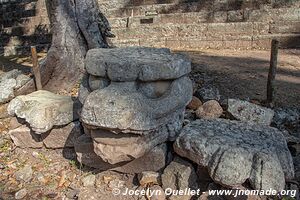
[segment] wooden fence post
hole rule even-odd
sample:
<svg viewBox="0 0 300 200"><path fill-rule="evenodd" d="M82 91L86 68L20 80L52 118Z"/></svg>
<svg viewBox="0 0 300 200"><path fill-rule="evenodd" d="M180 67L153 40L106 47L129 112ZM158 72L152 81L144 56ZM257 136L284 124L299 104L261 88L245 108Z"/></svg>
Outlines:
<svg viewBox="0 0 300 200"><path fill-rule="evenodd" d="M33 71L35 79L36 89L38 90L42 90L41 76L40 71L40 67L38 61L37 53L36 48L37 47L33 46L31 48L32 59L33 65Z"/></svg>
<svg viewBox="0 0 300 200"><path fill-rule="evenodd" d="M273 39L272 42L271 51L270 66L268 75L267 92L267 103L270 105L274 103L275 90L275 86L274 86L276 74L277 68L278 55L279 41L275 39Z"/></svg>

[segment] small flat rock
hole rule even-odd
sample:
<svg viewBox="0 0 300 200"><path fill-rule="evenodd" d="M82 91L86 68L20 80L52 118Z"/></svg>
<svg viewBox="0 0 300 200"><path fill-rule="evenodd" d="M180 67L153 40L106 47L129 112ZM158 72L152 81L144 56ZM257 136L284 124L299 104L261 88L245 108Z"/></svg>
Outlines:
<svg viewBox="0 0 300 200"><path fill-rule="evenodd" d="M14 98L14 89L16 85L16 80L14 79L6 79L0 82L0 104L6 103L12 99Z"/></svg>
<svg viewBox="0 0 300 200"><path fill-rule="evenodd" d="M25 165L22 169L18 170L15 174L15 178L19 181L29 182L32 178L33 171L31 166L29 165Z"/></svg>
<svg viewBox="0 0 300 200"><path fill-rule="evenodd" d="M168 140L169 135L167 130L161 131L157 131L150 133L146 135L126 134L122 133L123 134L118 134L112 133L108 131L102 130L91 130L91 136L93 140L94 148L94 152L99 156L105 161L112 164L115 164L123 162L131 161L138 158L142 156L156 146Z"/></svg>
<svg viewBox="0 0 300 200"><path fill-rule="evenodd" d="M49 133L46 133L42 134L42 140L46 147L52 149L66 148L70 147L74 147L74 144L77 138L83 134L81 125L79 121L75 121L77 122L72 122L64 127L60 127L52 129Z"/></svg>
<svg viewBox="0 0 300 200"><path fill-rule="evenodd" d="M294 168L291 155L287 146L287 144L282 132L277 129L266 126L253 123L249 123L222 119L216 119L214 120L197 120L184 127L180 135L177 139L174 145L174 149L176 153L191 160L199 165L207 168L212 179L216 182L226 186L233 186L242 184L248 179L253 188L260 190L267 190L271 188L278 191L284 190L285 180L291 180L294 176Z"/></svg>
<svg viewBox="0 0 300 200"><path fill-rule="evenodd" d="M274 115L274 111L271 109L260 106L257 105L249 102L236 99L228 99L228 110L227 110L235 119L248 122L249 121L257 123L266 125L270 125L272 121L272 119Z"/></svg>
<svg viewBox="0 0 300 200"><path fill-rule="evenodd" d="M50 130L55 126L60 126L69 124L69 123L78 119L76 108L79 106L71 97L58 95L44 90L40 90L27 95L22 95L17 97L10 102L8 107L8 111L10 115L16 115L17 117L25 119L29 124L32 129L37 133L44 133Z"/></svg>
<svg viewBox="0 0 300 200"><path fill-rule="evenodd" d="M30 128L25 125L21 125L21 126L15 129L9 131L9 133L8 133L16 146L22 148L41 148L43 147L43 143L40 135L34 133Z"/></svg>
<svg viewBox="0 0 300 200"><path fill-rule="evenodd" d="M139 182L141 186L145 186L150 185L159 184L159 175L160 177L159 173L150 171L146 171L139 174Z"/></svg>
<svg viewBox="0 0 300 200"><path fill-rule="evenodd" d="M84 187L90 187L95 185L96 176L92 174L90 175L89 175L83 178L82 181Z"/></svg>
<svg viewBox="0 0 300 200"><path fill-rule="evenodd" d="M23 189L22 189L15 193L15 199L20 200L18 199L23 199L27 194L27 190L25 188Z"/></svg>
<svg viewBox="0 0 300 200"><path fill-rule="evenodd" d="M10 130L12 130L18 128L23 125L26 124L25 120L15 117L12 117L10 121L10 125L9 126Z"/></svg>
<svg viewBox="0 0 300 200"><path fill-rule="evenodd" d="M88 73L95 76L106 77L108 76L111 81L134 81L138 79L144 81L151 81L175 79L183 76L187 74L191 71L191 62L186 56L172 53L167 49L162 49L143 47L125 47L127 48L93 49L88 51L86 58L85 66Z"/></svg>
<svg viewBox="0 0 300 200"><path fill-rule="evenodd" d="M219 103L215 100L210 100L206 102L196 110L196 116L201 119L214 119L218 118L222 115L223 111L223 110Z"/></svg>
<svg viewBox="0 0 300 200"><path fill-rule="evenodd" d="M130 162L126 162L113 165L103 161L94 151L93 142L92 138L85 134L85 135L80 136L75 144L75 149L77 156L79 162L90 167L96 168L102 170L111 170L129 174L140 173L144 171L158 171L165 167L166 163L167 155L167 148L166 144L162 144L154 148L149 152L143 156Z"/></svg>
<svg viewBox="0 0 300 200"><path fill-rule="evenodd" d="M166 167L162 175L162 187L166 190L167 188L171 188L173 190L184 190L187 188L194 190L198 189L197 179L197 175L194 168L192 164L178 157L175 157L173 161ZM185 195L183 196L179 196L175 195L168 198L171 199L177 199L188 200L192 197L190 196Z"/></svg>

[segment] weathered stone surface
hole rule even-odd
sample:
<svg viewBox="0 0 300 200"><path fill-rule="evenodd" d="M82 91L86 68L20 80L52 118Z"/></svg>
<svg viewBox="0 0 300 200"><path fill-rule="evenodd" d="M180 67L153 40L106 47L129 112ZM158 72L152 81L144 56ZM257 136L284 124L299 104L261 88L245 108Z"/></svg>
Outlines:
<svg viewBox="0 0 300 200"><path fill-rule="evenodd" d="M15 199L17 200L22 199L27 195L27 191L24 187L24 189L22 189L15 193Z"/></svg>
<svg viewBox="0 0 300 200"><path fill-rule="evenodd" d="M196 110L201 106L203 105L200 99L194 96L193 95L192 99L187 106L187 108L194 110Z"/></svg>
<svg viewBox="0 0 300 200"><path fill-rule="evenodd" d="M283 130L287 130L289 133L294 135L299 138L300 126L300 108L294 107L290 107L286 108L277 108L273 111L275 112L272 122L278 129Z"/></svg>
<svg viewBox="0 0 300 200"><path fill-rule="evenodd" d="M82 79L81 82L78 94L78 98L82 105L83 104L84 104L85 101L87 97L91 92L91 88L90 90L88 80L88 75L86 74L84 74Z"/></svg>
<svg viewBox="0 0 300 200"><path fill-rule="evenodd" d="M174 141L182 127L182 119L183 115L179 113L179 114L173 113L174 117L169 124L159 127L159 129L151 131L145 131L140 134L132 133L114 132L101 129L96 129L88 130L87 134L90 134L93 140L94 144L94 152L104 160L112 164L117 164L115 163L130 161L137 158L142 157L145 153L150 151L154 147L158 145L167 141Z"/></svg>
<svg viewBox="0 0 300 200"><path fill-rule="evenodd" d="M25 165L24 167L16 172L15 171L15 176L16 180L20 181L29 182L32 178L33 171L31 166L29 165Z"/></svg>
<svg viewBox="0 0 300 200"><path fill-rule="evenodd" d="M168 152L167 151L167 146L166 144L162 144L155 147L150 151L143 156L128 163L128 164L118 167L113 168L112 170L117 171L124 173L132 173L130 174L136 173L140 173L143 171L158 171L164 168L167 163Z"/></svg>
<svg viewBox="0 0 300 200"><path fill-rule="evenodd" d="M184 127L181 134L177 139L174 145L175 152L182 156L190 159L200 165L208 168L210 175L214 181L229 186L243 184L248 178L253 188L261 190L274 189L278 191L284 189L285 179L291 179L294 175L294 169L291 156L282 132L277 129L253 123L240 122L221 119L215 120L197 120Z"/></svg>
<svg viewBox="0 0 300 200"><path fill-rule="evenodd" d="M15 117L12 117L10 121L10 127L9 125L10 130L16 129L17 128L25 124L26 123L25 120Z"/></svg>
<svg viewBox="0 0 300 200"><path fill-rule="evenodd" d="M16 86L16 80L14 79L6 79L0 82L0 104L5 103L9 101L13 98L14 98L14 89Z"/></svg>
<svg viewBox="0 0 300 200"><path fill-rule="evenodd" d="M196 115L198 118L205 119L214 119L218 118L222 115L223 111L222 107L220 105L217 101L213 100L210 100L206 102L196 110Z"/></svg>
<svg viewBox="0 0 300 200"><path fill-rule="evenodd" d="M84 187L89 187L94 186L96 178L96 176L92 174L87 176L82 179L82 183Z"/></svg>
<svg viewBox="0 0 300 200"><path fill-rule="evenodd" d="M129 47L125 48L99 49L89 50L86 57L86 69L88 73L97 76L104 77L108 76L111 81L134 81L138 79L144 81L151 81L175 79L188 74L191 70L191 62L183 55L170 53L169 49L159 49L143 47Z"/></svg>
<svg viewBox="0 0 300 200"><path fill-rule="evenodd" d="M191 99L192 95L192 82L186 77L182 77L172 83L169 89L168 93L159 98L152 99L147 97L137 90L137 84L134 82L113 82L107 87L101 90L97 90L91 93L87 98L84 104L81 115L82 120L85 124L101 128L109 129L132 130L143 131L156 129L162 125L167 124L174 115L174 111L182 109L182 111Z"/></svg>
<svg viewBox="0 0 300 200"><path fill-rule="evenodd" d="M13 70L3 73L0 75L0 82L10 79L16 79L22 72L20 70L14 69Z"/></svg>
<svg viewBox="0 0 300 200"><path fill-rule="evenodd" d="M220 101L220 96L218 88L214 85L210 83L205 83L202 87L195 92L195 96L199 98L202 102L207 102L205 101L213 100Z"/></svg>
<svg viewBox="0 0 300 200"><path fill-rule="evenodd" d="M159 177L160 177L159 173L151 171L145 171L140 174L139 175L139 182L142 187L147 187L145 186L150 185L159 184L160 180L159 182Z"/></svg>
<svg viewBox="0 0 300 200"><path fill-rule="evenodd" d="M16 84L15 89L18 89L25 85L25 84L31 80L32 79L28 76L23 74L21 74L17 76L16 80Z"/></svg>
<svg viewBox="0 0 300 200"><path fill-rule="evenodd" d="M274 111L268 108L265 108L249 102L235 99L228 99L228 110L227 110L232 116L238 120L243 121L249 121L257 123L266 125L270 125L273 117L274 115Z"/></svg>
<svg viewBox="0 0 300 200"><path fill-rule="evenodd" d="M81 113L81 120L85 128L85 132L91 137L92 143L92 150L87 154L95 159L87 163L90 165L106 162L103 166L109 166L106 168L115 168L120 165L124 171L124 164L128 162L130 168L132 163L138 162L155 149L159 145L169 141L174 141L182 127L185 107L190 101L192 97L192 83L187 75L191 69L191 61L183 55L172 54L169 49L162 49L139 47L131 48L93 49L89 51L86 57L86 69L87 73L81 84L79 98L83 106ZM80 160L84 157L83 153L77 153ZM86 143L89 143L89 139L86 139ZM132 171L136 172L138 170L134 169Z"/></svg>
<svg viewBox="0 0 300 200"><path fill-rule="evenodd" d="M15 145L22 148L41 148L43 147L43 143L41 140L41 135L38 135L33 132L30 128L25 125L23 125L13 130L10 130L8 134L9 134Z"/></svg>
<svg viewBox="0 0 300 200"><path fill-rule="evenodd" d="M149 98L159 98L167 92L170 87L172 83L172 81L156 81L154 82L143 82L139 83L138 88L140 92L144 95L145 95Z"/></svg>
<svg viewBox="0 0 300 200"><path fill-rule="evenodd" d="M108 163L103 161L94 151L93 142L91 138L87 135L83 135L78 138L75 147L75 149L77 156L78 161L85 165L102 170L109 170L118 171L124 173L140 173L144 171L158 171L163 168L166 164L167 152L167 146L164 144L158 146L154 148L149 152L143 156L130 162L119 163L115 165L112 165Z"/></svg>
<svg viewBox="0 0 300 200"><path fill-rule="evenodd" d="M165 192L159 185L153 185L155 186L151 186L149 189L149 190L154 192L154 194L149 198L151 199L147 198L150 200L164 200L166 199Z"/></svg>
<svg viewBox="0 0 300 200"><path fill-rule="evenodd" d="M89 75L89 88L93 91L98 89L102 89L108 86L109 84L109 80L105 78L95 76L91 75Z"/></svg>
<svg viewBox="0 0 300 200"><path fill-rule="evenodd" d="M78 119L76 112L77 103L73 101L71 97L57 95L47 91L42 90L26 95L18 96L10 102L8 107L8 111L10 115L16 115L17 117L25 119L29 123L31 128L37 133L43 133L48 131L52 129L54 125L59 126L68 124L71 122Z"/></svg>
<svg viewBox="0 0 300 200"><path fill-rule="evenodd" d="M92 130L91 135L93 140L94 148L94 152L99 156L105 161L111 164L114 164L122 162L131 161L134 159L141 157L146 153L159 144L165 142L168 138L168 133L166 129L163 131L154 131L146 135L126 134L125 133L119 134L115 134L111 132L102 130Z"/></svg>
<svg viewBox="0 0 300 200"><path fill-rule="evenodd" d="M198 189L197 179L197 175L192 164L178 157L175 157L173 161L166 167L162 175L162 187L166 190L167 188L171 188L173 190L184 190L187 188L194 190ZM192 197L191 196L185 195L184 196L180 195L179 196L175 195L174 196L170 196L169 199L177 199L188 200Z"/></svg>
<svg viewBox="0 0 300 200"><path fill-rule="evenodd" d="M69 147L74 147L74 144L78 137L82 135L83 133L81 125L79 121L75 122L73 122L64 127L58 127L53 129L48 133L46 133L42 134L42 140L46 147L52 149L64 148Z"/></svg>

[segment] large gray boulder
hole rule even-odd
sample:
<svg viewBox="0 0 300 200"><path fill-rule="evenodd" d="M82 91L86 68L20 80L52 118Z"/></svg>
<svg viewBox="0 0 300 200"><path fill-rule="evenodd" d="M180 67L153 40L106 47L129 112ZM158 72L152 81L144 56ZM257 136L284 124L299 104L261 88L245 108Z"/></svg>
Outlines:
<svg viewBox="0 0 300 200"><path fill-rule="evenodd" d="M257 105L249 102L236 99L228 99L228 110L227 110L235 119L248 122L248 121L257 123L265 125L270 125L272 121L272 119L274 115L274 111L271 109L260 106Z"/></svg>
<svg viewBox="0 0 300 200"><path fill-rule="evenodd" d="M165 80L176 79L185 75L191 71L191 61L183 55L170 53L169 49L162 49L142 47L128 47L126 48L98 49L89 50L86 56L86 69L89 74L101 77L109 77L110 80L115 81L134 81L139 80L148 82L149 81Z"/></svg>
<svg viewBox="0 0 300 200"><path fill-rule="evenodd" d="M38 134L44 133L50 130L55 126L59 126L66 125L73 121L78 119L78 115L76 113L77 103L71 97L58 95L44 90L40 90L27 95L22 95L17 97L10 102L8 106L8 111L10 115L16 115L17 117L25 119L32 129L34 131Z"/></svg>
<svg viewBox="0 0 300 200"><path fill-rule="evenodd" d="M294 175L294 169L291 155L289 151L283 134L277 129L262 125L252 123L224 120L226 119L218 119L216 120L197 120L184 127L180 135L175 142L174 147L176 153L193 161L199 165L208 168L211 178L216 182L226 186L233 186L242 184L248 179L253 188L260 190L267 190L271 188L275 190L280 191L284 189L286 179L292 179Z"/></svg>

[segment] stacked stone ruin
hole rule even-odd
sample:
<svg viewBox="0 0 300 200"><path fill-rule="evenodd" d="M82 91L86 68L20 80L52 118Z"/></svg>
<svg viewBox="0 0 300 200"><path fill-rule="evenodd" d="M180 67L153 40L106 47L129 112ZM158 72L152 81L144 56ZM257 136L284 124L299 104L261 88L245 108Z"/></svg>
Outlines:
<svg viewBox="0 0 300 200"><path fill-rule="evenodd" d="M79 162L92 167L99 168L103 170L112 169L123 172L136 173L149 170L156 171L164 167L168 157L166 142L175 140L182 127L183 117L186 106L192 98L192 83L188 76L191 69L191 62L184 55L171 53L169 49L140 48L101 49L94 49L89 51L86 57L86 75L80 87L79 98L83 106L81 113L81 119L85 134L78 139L75 148Z"/></svg>
<svg viewBox="0 0 300 200"><path fill-rule="evenodd" d="M78 98L59 95L43 90L37 91L30 94L17 96L6 105L4 110L12 117L9 135L17 147L25 148L71 149L74 155L75 150L78 161L84 165L101 170L112 170L124 173L138 174L148 171L163 171L162 178L162 187L178 189L176 181L180 179L181 173L189 174L185 185L179 184L183 190L190 186L190 181L197 178L209 177L208 183L212 181L225 187L232 188L246 184L257 190L264 190L273 189L279 192L285 188L287 180L293 180L295 173L292 156L287 144L287 139L292 139L283 132L270 126L274 114L273 110L244 101L229 99L227 103L227 112L231 119L219 119L223 113L223 108L214 100L220 106L220 113L216 116L189 121L183 126L185 108L192 99L193 85L188 76L191 70L191 61L184 55L171 53L169 49L160 49L140 47L128 48L94 49L87 52L85 64L86 73L81 83ZM209 97L208 92L199 92L202 96L203 106L200 100L200 108L212 101ZM197 175L194 170L194 166L198 166ZM184 167L187 173L181 172ZM198 188L192 184L190 188ZM214 111L210 106L208 111Z"/></svg>

